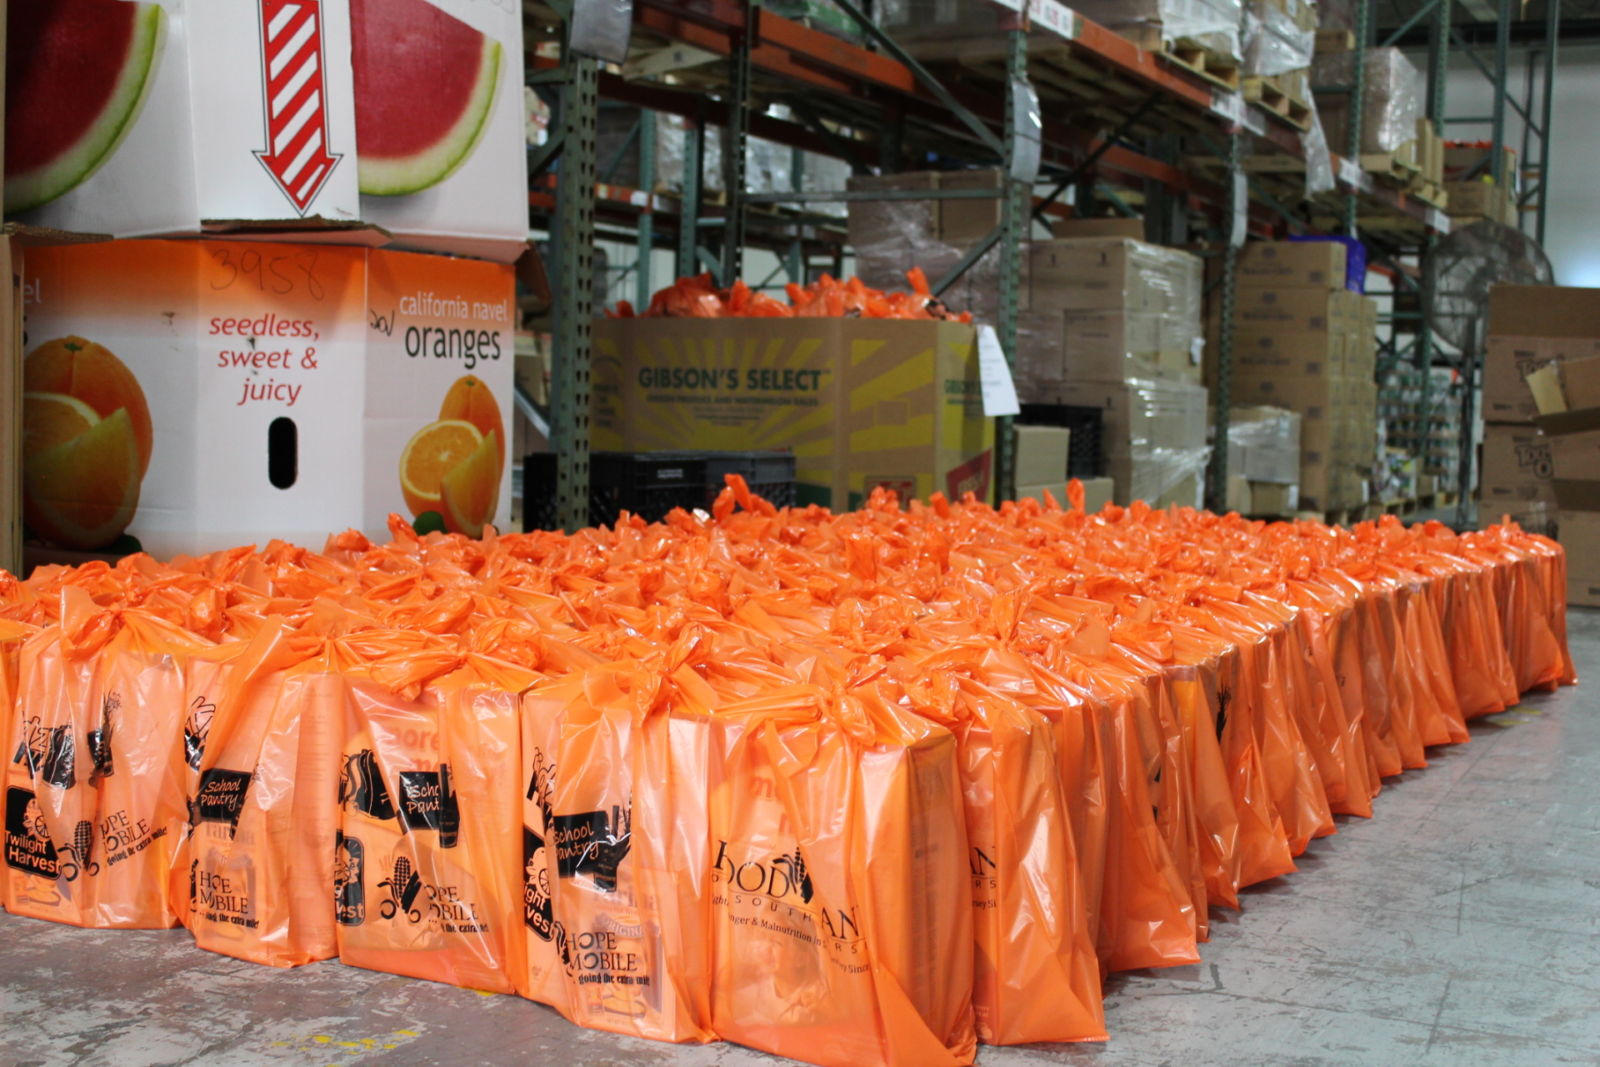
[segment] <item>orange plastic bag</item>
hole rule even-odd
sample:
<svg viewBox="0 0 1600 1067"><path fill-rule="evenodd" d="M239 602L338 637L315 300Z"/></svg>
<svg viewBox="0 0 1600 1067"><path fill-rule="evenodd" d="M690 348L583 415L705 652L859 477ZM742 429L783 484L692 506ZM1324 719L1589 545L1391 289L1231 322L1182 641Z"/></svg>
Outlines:
<svg viewBox="0 0 1600 1067"><path fill-rule="evenodd" d="M21 650L18 688L22 710L15 716L13 756L7 773L5 807L7 850L5 907L14 913L84 926L162 928L176 924L166 891L171 855L182 825L183 802L178 770L184 661L206 643L160 619L135 610L101 609L81 587L61 589L61 625L40 631Z"/></svg>
<svg viewBox="0 0 1600 1067"><path fill-rule="evenodd" d="M298 640L282 619L273 619L251 638L196 657L189 673L184 734L189 825L175 857L169 888L173 908L202 949L274 966L296 966L336 955L332 869L336 822L335 793L343 717L342 694L327 674L293 669L316 650L314 641Z"/></svg>
<svg viewBox="0 0 1600 1067"><path fill-rule="evenodd" d="M710 1041L705 919L708 846L704 808L706 731L680 730L670 715L670 692L658 676L630 661L590 668L535 687L522 700L524 891L527 963L517 986L522 995L551 1005L572 1021L587 1027L670 1041Z"/></svg>
<svg viewBox="0 0 1600 1067"><path fill-rule="evenodd" d="M514 992L514 975L521 969L518 804L507 784L516 782L521 767L517 702L533 675L511 665L442 649L400 648L346 674L349 741L344 748L341 821L336 845L338 946L346 964L495 992Z"/></svg>

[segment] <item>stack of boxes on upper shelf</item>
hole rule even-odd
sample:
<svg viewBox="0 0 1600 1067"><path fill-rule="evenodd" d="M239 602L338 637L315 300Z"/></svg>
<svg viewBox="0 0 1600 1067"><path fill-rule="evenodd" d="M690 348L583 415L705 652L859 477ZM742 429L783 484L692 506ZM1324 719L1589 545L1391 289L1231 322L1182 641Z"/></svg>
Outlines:
<svg viewBox="0 0 1600 1067"><path fill-rule="evenodd" d="M1239 253L1232 347L1232 398L1240 405L1271 405L1301 415L1301 443L1298 506L1305 511L1328 512L1353 510L1365 504L1376 451L1376 304L1348 286L1357 286L1366 269L1359 244L1337 240L1248 243ZM1216 343L1206 345L1208 385L1216 386ZM1221 325L1220 300L1213 300L1208 327L1214 338Z"/></svg>
<svg viewBox="0 0 1600 1067"><path fill-rule="evenodd" d="M162 556L279 536L318 544L327 531L351 526L382 535L390 511L438 528L474 533L508 515L510 478L506 463L516 309L512 263L525 251L528 228L521 13L515 6L460 0L80 0L11 0L8 15L5 209L12 232L73 231L116 239L28 247L16 263L27 337L5 356L23 363L23 512L35 560L146 549Z"/></svg>
<svg viewBox="0 0 1600 1067"><path fill-rule="evenodd" d="M1448 212L1460 226L1487 219L1511 226L1519 226L1518 195L1520 184L1516 149L1503 145L1496 149L1490 141L1477 142L1447 142L1443 150L1444 183L1449 195ZM1493 164L1496 151L1500 155L1502 168L1500 180L1495 181Z"/></svg>
<svg viewBox="0 0 1600 1067"><path fill-rule="evenodd" d="M1556 530L1557 493L1553 481L1551 441L1534 423L1540 411L1525 381L1544 366L1600 356L1600 296L1596 290L1542 286L1499 286L1491 289L1482 392L1483 442L1480 481L1480 518L1488 522L1509 514L1528 529L1549 534Z"/></svg>

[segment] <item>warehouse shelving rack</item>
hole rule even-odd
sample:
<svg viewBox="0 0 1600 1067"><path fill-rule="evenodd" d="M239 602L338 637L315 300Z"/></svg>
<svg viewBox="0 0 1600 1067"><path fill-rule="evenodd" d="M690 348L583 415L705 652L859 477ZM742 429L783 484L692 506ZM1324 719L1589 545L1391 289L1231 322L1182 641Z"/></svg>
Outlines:
<svg viewBox="0 0 1600 1067"><path fill-rule="evenodd" d="M680 274L710 268L723 280L738 276L744 247L769 247L792 279L803 282L808 262L819 254L837 266L845 243L838 221L807 212L806 204L874 194L744 190L742 145L748 135L846 160L856 172L904 170L912 148L966 159L991 158L1007 175L1001 224L961 262L967 266L998 244L1006 261L998 335L1009 359L1014 357L1019 250L1035 218L1072 185L1119 203L1118 189L1143 202L1153 232L1183 243L1191 220L1200 219L1218 239L1223 317L1214 400L1219 439L1225 439L1231 368L1230 304L1236 287L1236 244L1240 235L1327 230L1327 198L1295 204L1295 181L1278 172L1304 166L1302 132L1233 92L1048 0L997 0L997 31L989 42L964 42L960 57L923 63L880 32L851 0L838 4L859 23L865 44L853 43L766 11L756 0L633 0L634 40L655 50L626 66L605 65L562 49L560 59L533 56L529 82L560 96L553 146L533 150L532 210L550 222L559 280L586 278L584 253L600 235L627 236L640 253L632 278L641 299L651 290L650 250L670 248ZM1416 261L1451 222L1435 205L1376 181L1359 166L1359 107L1352 107L1350 141L1333 154L1335 228L1360 235L1379 250L1379 265L1402 291L1421 286ZM700 192L698 167L685 166L682 191L670 196L653 188L652 138L644 128L636 138L641 189L596 183L595 122L601 98L684 118L688 159L699 158L702 132L714 125L723 131L724 194L715 205ZM569 529L583 524L587 497L588 323L594 311L591 285L562 284L554 320L552 441L559 454L558 512ZM1428 116L1443 120L1444 67L1451 38L1452 0L1433 0L1423 13L1430 28ZM1018 111L1030 90L1041 98L1039 179L1056 187L1028 204L1035 185L1018 170ZM1360 102L1365 50L1373 38L1372 0L1359 0L1353 100ZM529 41L558 37L567 2L530 3L526 9L541 28ZM1431 365L1439 352L1421 322L1400 357ZM1219 505L1226 479L1226 449L1214 450L1207 500ZM997 437L996 479L1003 490L1012 486L1007 435ZM677 62L686 73L675 85L634 75L665 71ZM773 118L764 103L793 102L791 119Z"/></svg>

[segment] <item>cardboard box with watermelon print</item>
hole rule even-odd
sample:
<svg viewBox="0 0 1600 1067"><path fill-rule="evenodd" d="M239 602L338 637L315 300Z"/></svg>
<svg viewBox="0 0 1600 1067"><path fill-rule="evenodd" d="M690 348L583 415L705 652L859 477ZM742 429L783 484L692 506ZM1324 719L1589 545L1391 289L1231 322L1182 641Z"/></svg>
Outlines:
<svg viewBox="0 0 1600 1067"><path fill-rule="evenodd" d="M34 544L115 554L143 549L162 558L279 538L320 549L328 533L352 527L384 537L388 513L398 512L419 526L478 534L486 523L507 526L510 474L502 457L513 375L513 285L510 265L358 248L229 241L131 241L31 250L23 272L26 319L23 438L24 519Z"/></svg>
<svg viewBox="0 0 1600 1067"><path fill-rule="evenodd" d="M378 246L388 244L512 260L522 248L527 230L525 154L521 117L521 44L518 8L501 0L11 0L5 214L38 225L125 237L228 232Z"/></svg>

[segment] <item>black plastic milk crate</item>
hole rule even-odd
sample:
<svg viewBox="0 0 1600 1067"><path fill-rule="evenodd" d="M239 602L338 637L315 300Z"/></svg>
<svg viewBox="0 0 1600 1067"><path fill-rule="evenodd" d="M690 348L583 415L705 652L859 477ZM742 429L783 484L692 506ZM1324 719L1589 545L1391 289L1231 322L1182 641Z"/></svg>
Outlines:
<svg viewBox="0 0 1600 1067"><path fill-rule="evenodd" d="M704 454L685 452L621 453L598 452L590 455L590 485L588 523L595 526L614 524L623 510L639 515L647 521L661 521L672 509L704 507L707 478ZM556 506L556 456L552 453L533 453L524 459L524 529L560 529Z"/></svg>
<svg viewBox="0 0 1600 1067"><path fill-rule="evenodd" d="M741 475L754 493L780 508L793 506L796 498L795 481L796 462L793 453L767 451L744 451L740 452L706 452L707 494L706 505L708 509L726 484L724 476L731 473Z"/></svg>
<svg viewBox="0 0 1600 1067"><path fill-rule="evenodd" d="M1103 446L1103 413L1099 407L1090 406L1036 404L1022 404L1018 421L1025 424L1065 427L1070 430L1068 476L1080 478L1096 478L1105 476L1106 464Z"/></svg>

